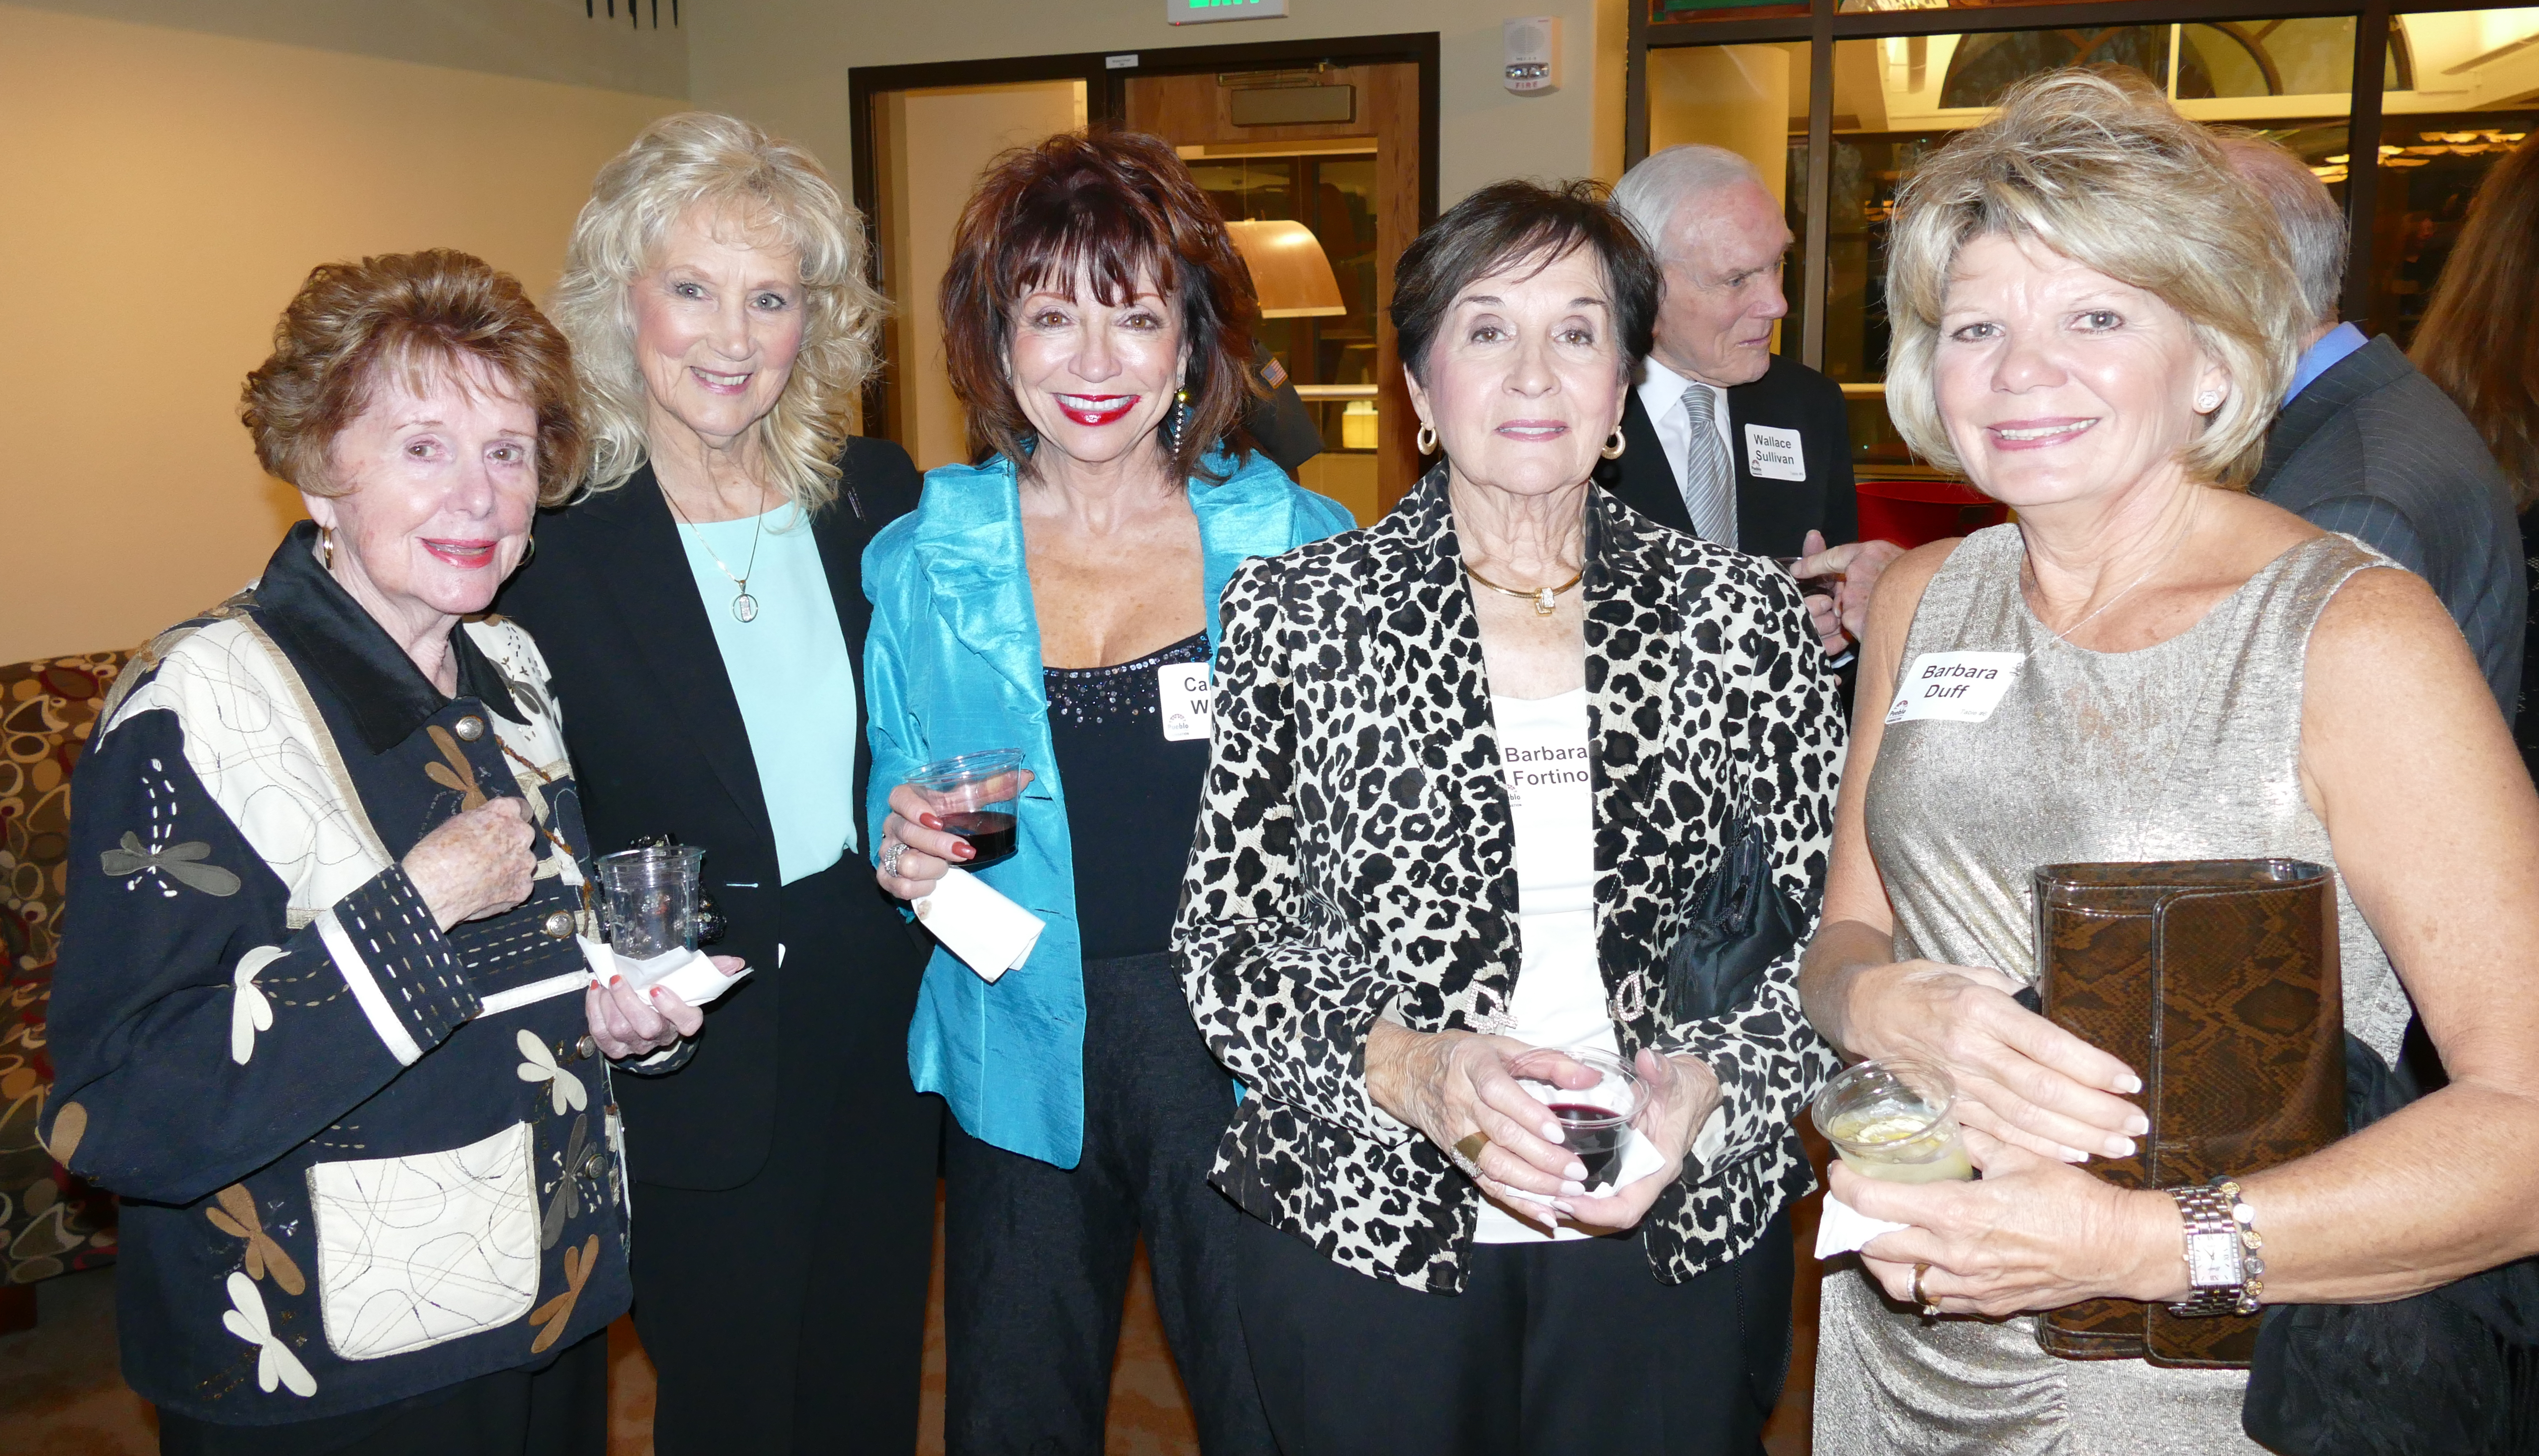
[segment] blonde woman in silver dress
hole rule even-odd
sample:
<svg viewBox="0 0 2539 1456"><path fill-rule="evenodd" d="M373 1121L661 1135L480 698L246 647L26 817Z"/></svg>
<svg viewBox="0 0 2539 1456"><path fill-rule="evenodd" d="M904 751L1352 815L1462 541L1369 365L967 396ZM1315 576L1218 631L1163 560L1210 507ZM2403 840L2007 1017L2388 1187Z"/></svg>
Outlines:
<svg viewBox="0 0 2539 1456"><path fill-rule="evenodd" d="M2244 1372L2056 1360L2038 1350L2029 1314L2093 1296L2178 1300L2190 1295L2180 1208L2166 1192L2114 1190L2078 1164L2125 1150L2142 1131L2135 1074L2012 1001L2032 975L2028 876L2042 863L2288 856L2337 868L2348 1029L2392 1061L2411 1012L2420 1015L2451 1074L2450 1085L2319 1153L2241 1180L2265 1246L2265 1300L2338 1304L2403 1297L2539 1249L2539 998L2528 995L2539 933L2539 804L2468 650L2429 588L2367 549L2242 493L2297 354L2295 286L2272 223L2231 178L2209 137L2150 91L2066 71L2033 81L1923 166L1898 203L1887 287L1895 324L1889 405L1916 450L2018 511L2018 522L1912 552L1887 571L1873 608L1823 921L1802 975L1809 1016L1847 1057L1918 1057L1945 1065L1958 1081L1980 1182L1907 1187L1832 1172L1833 1191L1867 1215L1904 1223L1825 1275L1816 1411L1817 1452L2254 1452L2238 1423ZM1983 721L1884 720L1903 664L1947 651L2018 654L2022 664Z"/></svg>

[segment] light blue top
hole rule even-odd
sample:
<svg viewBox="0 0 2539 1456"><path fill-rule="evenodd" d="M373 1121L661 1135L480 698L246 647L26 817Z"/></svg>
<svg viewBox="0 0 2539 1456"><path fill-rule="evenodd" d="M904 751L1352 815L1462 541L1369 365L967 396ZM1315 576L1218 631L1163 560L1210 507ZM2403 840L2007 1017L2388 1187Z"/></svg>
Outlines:
<svg viewBox="0 0 2539 1456"><path fill-rule="evenodd" d="M2307 348L2298 363L2295 375L2284 397L2287 404L2334 365L2367 346L2368 338L2351 321L2340 323Z"/></svg>
<svg viewBox="0 0 2539 1456"><path fill-rule="evenodd" d="M1026 962L990 985L939 946L926 967L908 1047L915 1087L942 1094L965 1132L997 1147L1071 1169L1082 1144L1084 995L1067 818L1048 723L1043 658L1026 563L1018 491L1012 466L999 456L980 467L948 466L927 472L920 507L878 532L863 558L863 583L875 608L866 646L866 697L873 763L867 811L878 826L891 789L926 760L983 749L1019 747L1036 780L1017 804L1019 851L981 878L1048 923ZM1266 457L1251 455L1240 466L1218 454L1207 465L1229 477L1216 486L1194 480L1187 488L1201 532L1210 644L1220 635L1214 605L1235 569L1247 558L1276 554L1355 525L1344 507L1296 486Z"/></svg>
<svg viewBox="0 0 2539 1456"><path fill-rule="evenodd" d="M774 837L782 882L790 883L829 867L858 847L854 791L856 734L859 731L858 685L816 538L795 507L789 505L759 518L678 526L748 736ZM731 610L738 589L714 559L718 555L734 576L745 574L758 615L744 624Z"/></svg>

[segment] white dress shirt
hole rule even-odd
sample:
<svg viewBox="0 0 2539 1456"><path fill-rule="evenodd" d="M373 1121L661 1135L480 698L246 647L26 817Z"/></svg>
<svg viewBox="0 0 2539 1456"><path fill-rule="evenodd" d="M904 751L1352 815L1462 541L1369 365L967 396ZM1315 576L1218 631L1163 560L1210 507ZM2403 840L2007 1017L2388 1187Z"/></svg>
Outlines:
<svg viewBox="0 0 2539 1456"><path fill-rule="evenodd" d="M1735 443L1730 433L1729 408L1725 387L1687 379L1673 372L1651 356L1642 361L1643 376L1636 389L1668 461L1670 472L1681 491L1684 477L1692 424L1681 400L1686 387L1701 387L1714 391L1713 422L1729 460L1736 459Z"/></svg>

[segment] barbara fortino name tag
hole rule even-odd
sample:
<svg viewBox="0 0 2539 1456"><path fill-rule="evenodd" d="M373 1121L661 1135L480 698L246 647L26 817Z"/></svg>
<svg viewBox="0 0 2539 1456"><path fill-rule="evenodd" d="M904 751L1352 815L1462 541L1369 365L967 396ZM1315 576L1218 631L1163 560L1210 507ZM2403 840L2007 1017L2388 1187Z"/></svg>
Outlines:
<svg viewBox="0 0 2539 1456"><path fill-rule="evenodd" d="M1176 741L1210 738L1212 730L1212 671L1210 663L1165 663L1158 668L1158 700L1164 739Z"/></svg>
<svg viewBox="0 0 2539 1456"><path fill-rule="evenodd" d="M1803 449L1798 431L1749 423L1744 426L1750 474L1758 478L1803 482L1807 477Z"/></svg>
<svg viewBox="0 0 2539 1456"><path fill-rule="evenodd" d="M1885 723L1890 725L1915 719L1976 724L1988 720L2016 679L2026 655L2019 653L1956 652L1918 655L1907 667Z"/></svg>

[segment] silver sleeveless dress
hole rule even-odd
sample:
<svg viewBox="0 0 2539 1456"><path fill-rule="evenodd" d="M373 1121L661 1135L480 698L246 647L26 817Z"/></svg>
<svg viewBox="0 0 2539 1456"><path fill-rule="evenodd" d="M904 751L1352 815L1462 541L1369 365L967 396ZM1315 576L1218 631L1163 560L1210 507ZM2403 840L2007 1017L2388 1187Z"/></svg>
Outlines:
<svg viewBox="0 0 2539 1456"><path fill-rule="evenodd" d="M2392 563L2347 536L2332 534L2289 549L2178 637L2137 652L2104 655L2063 643L2037 622L2020 590L2024 541L2013 523L1970 535L1929 584L1907 637L1905 664L1926 653L1965 651L2024 653L2021 673L1985 723L1915 720L1887 727L1866 800L1868 839L1896 915L1895 955L1993 967L2033 982L2030 873L2040 864L2284 856L2334 867L2327 832L2305 803L2299 772L2305 649L2328 598L2355 573ZM2034 1342L2034 1318L1926 1320L1887 1299L1852 1258L1832 1262L1823 1278L1815 1412L1816 1456L1905 1452L2070 1456L2262 1453L2239 1429L2244 1372L2163 1369L2137 1360L2078 1362L2047 1356ZM2393 1060L2412 1010L2386 957L2340 882L2341 952L2348 1029Z"/></svg>

